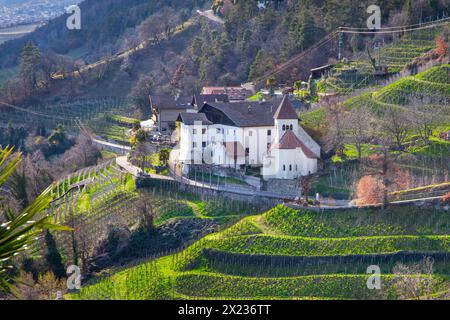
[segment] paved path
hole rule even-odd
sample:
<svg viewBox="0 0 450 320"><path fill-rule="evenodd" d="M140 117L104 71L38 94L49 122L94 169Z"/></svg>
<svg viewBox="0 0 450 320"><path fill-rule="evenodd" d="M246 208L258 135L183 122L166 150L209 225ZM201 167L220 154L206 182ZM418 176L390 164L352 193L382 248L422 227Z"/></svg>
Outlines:
<svg viewBox="0 0 450 320"><path fill-rule="evenodd" d="M221 23L219 24L224 24L224 20L214 14L213 10L202 11L198 10L197 11L197 12L199 15L204 17L214 22Z"/></svg>
<svg viewBox="0 0 450 320"><path fill-rule="evenodd" d="M172 176L168 176L144 173L144 175L151 179L177 181L183 184L200 188L237 194L248 196L257 196L281 200L294 200L295 196L291 195L279 194L266 191L256 190L254 187L250 188L245 188L235 185L213 185L192 180L182 176L176 175L172 173ZM373 205L369 205L361 207L356 206L347 200L336 200L322 199L320 207L309 206L308 209L330 209L375 207L380 206L383 204ZM136 177L142 175L142 170L129 162L127 156L124 156L116 158L116 164ZM396 201L389 202L391 204L399 204L416 203L440 199L442 196L431 197ZM294 203L288 204L293 207L302 207Z"/></svg>
<svg viewBox="0 0 450 320"><path fill-rule="evenodd" d="M245 188L235 185L213 185L196 181L177 175L167 176L155 174L143 173L141 169L135 166L129 162L127 156L123 156L116 158L116 164L131 174L136 177L141 176L147 177L151 179L177 181L185 185L190 186L211 190L231 193L248 196L257 196L281 200L289 199L294 200L295 196L287 196L284 194L278 194L266 191L257 190L253 187L249 188ZM349 201L341 201L337 200L329 203L323 203L322 208L336 208L349 207Z"/></svg>
<svg viewBox="0 0 450 320"><path fill-rule="evenodd" d="M139 167L135 166L128 161L128 157L126 156L121 156L116 158L116 164L120 167L128 172L135 177L144 176L142 177L147 177L151 179L165 180L169 180L173 181L176 180L169 176L166 176L157 174L143 173L143 172Z"/></svg>
<svg viewBox="0 0 450 320"><path fill-rule="evenodd" d="M131 147L119 144L106 141L94 138L92 138L93 143L102 147L109 148L107 149L112 149L113 151L117 151L122 153L129 152L131 149Z"/></svg>

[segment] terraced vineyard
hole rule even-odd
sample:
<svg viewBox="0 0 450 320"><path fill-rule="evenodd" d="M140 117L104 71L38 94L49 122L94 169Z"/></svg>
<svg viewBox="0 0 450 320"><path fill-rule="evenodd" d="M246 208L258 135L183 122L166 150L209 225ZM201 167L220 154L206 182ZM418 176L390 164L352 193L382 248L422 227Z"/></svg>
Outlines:
<svg viewBox="0 0 450 320"><path fill-rule="evenodd" d="M449 155L449 146L448 142L438 139L437 134L450 129L450 112L447 107L450 103L450 84L449 80L450 64L445 64L439 66L433 67L414 76L406 77L396 81L382 88L375 89L374 91L361 94L349 99L344 102L344 106L348 109L363 107L368 107L381 117L386 108L393 108L402 111L408 111L414 104L414 99L422 99L422 101L429 101L428 107L431 113L433 108L439 108L443 115L435 125L435 131L430 139L430 144L423 146L411 144L418 137L411 131L411 141L407 142L412 146L405 151L415 154L434 156L444 156ZM325 108L319 108L309 113L302 115L303 125L308 128L324 127L326 112Z"/></svg>
<svg viewBox="0 0 450 320"><path fill-rule="evenodd" d="M395 39L390 43L382 46L371 52L378 65L387 67L387 72L391 75L401 72L405 67L419 57L435 48L435 39L442 31L443 27L437 27L433 29L420 30L405 34ZM319 81L319 92L327 93L350 94L353 90L364 88L372 85L376 85L380 79L373 75L373 68L366 52L360 52L355 55L353 60L346 63L339 62L332 70L330 76Z"/></svg>
<svg viewBox="0 0 450 320"><path fill-rule="evenodd" d="M49 128L53 128L62 123L68 130L80 130L76 121L89 121L97 118L101 115L108 114L127 114L131 107L129 98L115 97L100 97L102 98L84 99L67 103L57 103L49 105L37 105L24 108L11 105L1 105L0 119L0 123L5 125L9 123L35 127L37 124L44 125Z"/></svg>
<svg viewBox="0 0 450 320"><path fill-rule="evenodd" d="M97 135L105 139L116 142L120 144L129 145L129 132L132 127L134 123L138 123L141 122L137 119L132 118L110 113L100 113L95 117L91 119L87 122L87 126Z"/></svg>
<svg viewBox="0 0 450 320"><path fill-rule="evenodd" d="M416 58L433 49L435 45L435 38L442 30L442 28L432 29L415 31L407 34L391 44L380 49L379 55L380 59L380 64L388 66L390 72L400 72L405 66Z"/></svg>
<svg viewBox="0 0 450 320"><path fill-rule="evenodd" d="M298 211L280 205L261 215L247 217L224 231L209 235L180 252L126 269L82 288L78 293L69 296L74 299L225 299L232 298L255 299L398 299L401 293L397 281L406 277L414 277L431 285L431 290L416 293L421 297L441 298L450 291L450 270L448 264L450 256L450 219L445 211L412 207L396 207L385 211L373 210L352 210L332 212ZM434 258L433 274L406 274L393 273L393 268L398 262L408 265L422 261L425 256ZM366 271L369 265L379 265L382 275L382 290L369 290L367 286L368 275Z"/></svg>
<svg viewBox="0 0 450 320"><path fill-rule="evenodd" d="M107 238L112 226L124 229L133 234L138 234L144 220L143 208L144 202L153 219L155 232L149 236L160 240L165 239L169 243L164 250L171 246L177 247L182 245L177 243L192 236L197 240L202 234L225 228L243 217L260 212L269 208L269 204L263 201L257 205L240 201L232 201L228 198L219 197L206 193L198 194L180 189L180 185L174 181L162 181L154 180L151 187L137 189L133 178L116 164L115 159L101 164L83 169L54 184L52 192L54 200L49 211L54 218L54 222L72 227L74 232L54 232L54 236L66 261L75 263L79 258L79 252L84 252L85 257L93 255L100 243ZM132 254L136 257L146 256L147 252L163 250L163 246L157 248L150 247L144 240L134 244ZM174 230L180 233L173 236Z"/></svg>

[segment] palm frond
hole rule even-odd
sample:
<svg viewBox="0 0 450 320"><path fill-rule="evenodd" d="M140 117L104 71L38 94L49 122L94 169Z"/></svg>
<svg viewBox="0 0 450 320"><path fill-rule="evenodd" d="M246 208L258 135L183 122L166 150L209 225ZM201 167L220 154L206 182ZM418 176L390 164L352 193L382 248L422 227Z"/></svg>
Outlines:
<svg viewBox="0 0 450 320"><path fill-rule="evenodd" d="M12 259L20 253L31 250L42 230L46 228L56 228L60 230L69 230L69 228L54 225L49 223L49 215L43 213L52 201L52 192L53 186L50 186L31 204L21 213L13 219L0 225L0 291L13 292L11 287L12 279L8 272ZM10 160L7 159L12 155L13 148L8 147L0 152L0 186L4 183L21 161L21 155L19 154Z"/></svg>

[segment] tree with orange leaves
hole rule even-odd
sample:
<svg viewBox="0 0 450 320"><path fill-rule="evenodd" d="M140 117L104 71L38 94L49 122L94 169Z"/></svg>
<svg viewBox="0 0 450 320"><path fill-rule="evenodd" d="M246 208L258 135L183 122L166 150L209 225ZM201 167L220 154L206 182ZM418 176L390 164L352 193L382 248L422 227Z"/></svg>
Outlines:
<svg viewBox="0 0 450 320"><path fill-rule="evenodd" d="M441 201L442 203L450 205L450 192L448 192L448 193L441 197Z"/></svg>
<svg viewBox="0 0 450 320"><path fill-rule="evenodd" d="M363 160L363 174L356 184L357 202L358 205L373 204L382 204L385 208L389 203L389 193L392 192L408 188L410 179L409 173L400 166L389 152L388 148L386 145L382 147L382 153L372 155Z"/></svg>
<svg viewBox="0 0 450 320"><path fill-rule="evenodd" d="M433 52L439 56L443 56L447 54L448 52L449 46L447 42L445 40L443 36L438 36L436 39L436 47Z"/></svg>
<svg viewBox="0 0 450 320"><path fill-rule="evenodd" d="M384 186L380 177L372 175L366 175L361 178L358 182L356 187L357 197L356 203L358 206L367 205L372 205L379 204L383 202L383 197L385 186Z"/></svg>

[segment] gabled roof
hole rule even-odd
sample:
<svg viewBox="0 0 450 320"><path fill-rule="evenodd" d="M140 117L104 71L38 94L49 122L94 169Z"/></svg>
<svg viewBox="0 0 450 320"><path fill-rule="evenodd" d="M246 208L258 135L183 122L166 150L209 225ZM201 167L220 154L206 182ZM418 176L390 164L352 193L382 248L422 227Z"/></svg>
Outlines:
<svg viewBox="0 0 450 320"><path fill-rule="evenodd" d="M202 107L204 103L213 102L229 102L229 98L227 94L195 94L193 98L193 103L198 104L196 105L200 108Z"/></svg>
<svg viewBox="0 0 450 320"><path fill-rule="evenodd" d="M278 143L274 144L271 148L272 149L295 149L300 148L306 156L307 157L311 159L317 159L317 156L298 138L293 131L289 130L285 132L285 133Z"/></svg>
<svg viewBox="0 0 450 320"><path fill-rule="evenodd" d="M207 119L205 114L201 113L200 113L183 112L179 114L177 121L179 121L185 124L186 125L194 125L196 121L197 122L201 122L203 126L204 125L210 125L213 123Z"/></svg>
<svg viewBox="0 0 450 320"><path fill-rule="evenodd" d="M191 103L192 98L190 97L179 97L178 99L174 99L174 98L168 95L151 95L150 98L151 106L152 108L165 109L188 109L192 108Z"/></svg>
<svg viewBox="0 0 450 320"><path fill-rule="evenodd" d="M225 150L226 154L230 157L235 157L233 156L241 157L245 156L245 151L243 145L238 141L232 141L228 142L224 142L223 145L225 146Z"/></svg>
<svg viewBox="0 0 450 320"><path fill-rule="evenodd" d="M287 95L285 95L283 99L275 113L273 117L275 119L298 119L298 116L291 103Z"/></svg>
<svg viewBox="0 0 450 320"><path fill-rule="evenodd" d="M201 94L224 94L228 95L230 101L231 100L244 100L251 96L252 94L253 93L249 90L242 87L203 87Z"/></svg>
<svg viewBox="0 0 450 320"><path fill-rule="evenodd" d="M199 113L206 113L209 120L213 121L214 123L218 123L237 126L238 127L247 127L270 126L274 125L273 115L276 107L270 102L254 102L244 101L242 102L235 102L225 103L221 102L207 103L199 110ZM231 124L229 123L221 123L219 119L214 118L216 112L214 109L224 114Z"/></svg>

